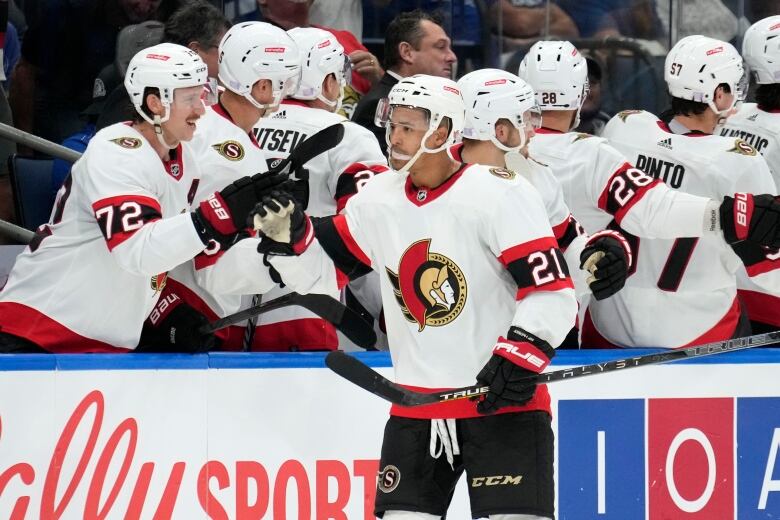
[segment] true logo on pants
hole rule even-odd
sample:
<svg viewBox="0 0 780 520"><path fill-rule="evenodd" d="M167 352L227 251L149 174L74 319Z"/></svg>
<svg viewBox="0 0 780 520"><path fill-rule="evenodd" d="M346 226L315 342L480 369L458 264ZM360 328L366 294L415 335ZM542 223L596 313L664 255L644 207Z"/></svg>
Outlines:
<svg viewBox="0 0 780 520"><path fill-rule="evenodd" d="M392 465L386 465L379 473L378 484L379 490L385 493L389 493L396 489L400 481L401 475L399 469Z"/></svg>

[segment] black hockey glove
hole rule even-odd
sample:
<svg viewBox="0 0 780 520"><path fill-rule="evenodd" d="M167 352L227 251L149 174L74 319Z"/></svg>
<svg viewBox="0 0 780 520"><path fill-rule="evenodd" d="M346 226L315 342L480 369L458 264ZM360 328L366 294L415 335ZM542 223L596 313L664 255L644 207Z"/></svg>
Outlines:
<svg viewBox="0 0 780 520"><path fill-rule="evenodd" d="M590 273L587 279L588 286L596 300L602 300L611 296L620 290L625 284L632 262L632 254L630 245L623 235L617 231L611 230L602 230L590 236L580 256L580 268Z"/></svg>
<svg viewBox="0 0 780 520"><path fill-rule="evenodd" d="M274 191L264 197L255 207L253 211L254 227L264 235L258 246L258 253L285 256L292 256L299 255L305 251L314 239L314 233L312 223L298 202L288 193L283 191Z"/></svg>
<svg viewBox="0 0 780 520"><path fill-rule="evenodd" d="M736 193L734 198L725 196L719 210L722 230L726 241L730 244L745 240L773 249L780 249L780 202L772 195L767 194L755 195L743 193Z"/></svg>
<svg viewBox="0 0 780 520"><path fill-rule="evenodd" d="M144 324L139 345L134 351L140 353L152 352L167 353L202 353L214 349L218 346L218 340L213 333L203 334L199 332L200 327L209 323L206 317L172 293L168 293L165 297L162 296Z"/></svg>
<svg viewBox="0 0 780 520"><path fill-rule="evenodd" d="M233 242L237 233L251 226L250 214L257 203L261 200L264 195L287 180L286 175L267 173L261 173L248 177L244 177L230 184L200 203L199 207L193 212L193 222L205 245L212 239L217 241L226 250Z"/></svg>
<svg viewBox="0 0 780 520"><path fill-rule="evenodd" d="M478 384L490 387L489 391L477 405L478 413L489 414L507 406L522 406L532 399L537 385L533 376L543 371L555 354L555 350L545 341L514 325L509 330L506 338L500 337L494 347L492 356L477 376Z"/></svg>

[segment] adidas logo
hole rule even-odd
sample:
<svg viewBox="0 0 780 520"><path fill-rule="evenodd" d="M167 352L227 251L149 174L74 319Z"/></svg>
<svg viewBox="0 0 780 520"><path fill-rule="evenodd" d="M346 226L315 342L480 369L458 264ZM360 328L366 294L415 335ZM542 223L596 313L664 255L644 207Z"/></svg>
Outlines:
<svg viewBox="0 0 780 520"><path fill-rule="evenodd" d="M757 113L748 117L747 120L751 121L755 121L757 118L758 114Z"/></svg>
<svg viewBox="0 0 780 520"><path fill-rule="evenodd" d="M272 116L271 119L286 119L286 110L281 110L283 111L279 111Z"/></svg>
<svg viewBox="0 0 780 520"><path fill-rule="evenodd" d="M672 141L671 137L658 141L657 145L671 150L672 148Z"/></svg>

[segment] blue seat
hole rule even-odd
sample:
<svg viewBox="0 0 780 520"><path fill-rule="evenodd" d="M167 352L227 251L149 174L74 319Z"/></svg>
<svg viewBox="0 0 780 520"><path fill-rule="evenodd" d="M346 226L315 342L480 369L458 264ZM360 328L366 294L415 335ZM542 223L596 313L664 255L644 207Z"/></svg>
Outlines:
<svg viewBox="0 0 780 520"><path fill-rule="evenodd" d="M49 220L54 201L51 190L53 159L31 159L14 154L8 158L9 166L9 172L17 222L21 226L31 230L35 230L39 226Z"/></svg>

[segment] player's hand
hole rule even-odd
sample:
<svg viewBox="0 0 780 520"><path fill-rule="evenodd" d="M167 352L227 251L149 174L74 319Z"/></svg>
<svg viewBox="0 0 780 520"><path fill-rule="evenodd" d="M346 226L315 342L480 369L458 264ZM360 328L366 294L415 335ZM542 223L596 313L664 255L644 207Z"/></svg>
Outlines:
<svg viewBox="0 0 780 520"><path fill-rule="evenodd" d="M719 211L722 230L726 241L731 244L745 240L772 249L780 249L780 203L775 196L767 194L755 195L743 193L736 193L734 198L725 196Z"/></svg>
<svg viewBox="0 0 780 520"><path fill-rule="evenodd" d="M530 401L534 394L537 386L534 376L542 372L555 354L555 350L545 341L514 325L509 331L506 338L500 337L494 347L492 356L477 376L478 384L490 387L489 391L477 405L478 413L489 414L507 406L521 406Z"/></svg>
<svg viewBox="0 0 780 520"><path fill-rule="evenodd" d="M287 180L287 176L282 174L266 173L262 173L249 177L244 177L230 184L207 199L201 202L199 206L192 214L198 231L205 244L210 239L216 240L224 248L229 247L238 232L251 226L250 215L258 201L266 194Z"/></svg>
<svg viewBox="0 0 780 520"><path fill-rule="evenodd" d="M264 235L258 247L258 252L266 254L289 256L299 255L305 251L314 239L313 227L310 220L303 210L301 204L285 191L274 191L263 197L253 210L253 224L255 229L260 231Z"/></svg>
<svg viewBox="0 0 780 520"><path fill-rule="evenodd" d="M183 301L171 293L167 293L167 298L161 297L143 328L139 344L135 351L139 353L148 352L173 353L200 353L210 351L218 346L218 340L212 332L204 334L199 331L200 327L209 323L205 316Z"/></svg>
<svg viewBox="0 0 780 520"><path fill-rule="evenodd" d="M598 300L602 300L611 296L617 292L624 286L630 268L632 264L632 253L630 245L623 235L617 231L611 230L602 230L590 236L580 256L580 268L587 271L589 275L586 281L594 297Z"/></svg>

